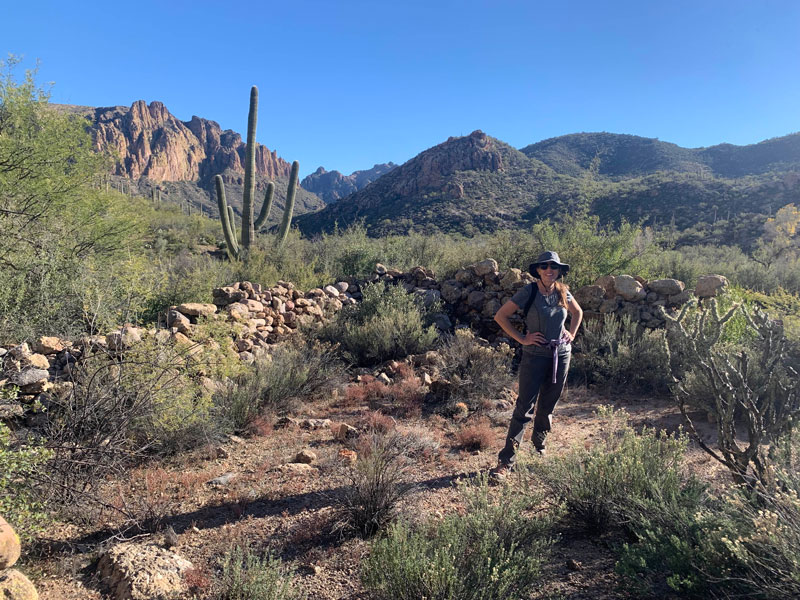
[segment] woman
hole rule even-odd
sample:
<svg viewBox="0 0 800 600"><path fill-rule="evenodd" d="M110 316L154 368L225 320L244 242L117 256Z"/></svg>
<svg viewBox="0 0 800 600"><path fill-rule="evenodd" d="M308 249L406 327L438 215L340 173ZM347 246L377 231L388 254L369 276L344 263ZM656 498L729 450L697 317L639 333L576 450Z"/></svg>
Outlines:
<svg viewBox="0 0 800 600"><path fill-rule="evenodd" d="M544 454L546 437L551 428L552 414L564 387L571 355L571 346L582 320L583 311L569 292L567 286L558 280L569 271L569 265L561 262L557 252L546 251L529 267L535 281L521 289L496 312L495 320L506 333L523 346L522 358L519 369L519 393L507 435L505 447L501 450L497 467L492 470L492 476L497 479L505 477L514 464L518 448L523 439L524 427L534 418L532 441L538 454ZM509 317L521 309L527 332L523 334L513 326ZM571 317L569 331L564 327L568 312Z"/></svg>

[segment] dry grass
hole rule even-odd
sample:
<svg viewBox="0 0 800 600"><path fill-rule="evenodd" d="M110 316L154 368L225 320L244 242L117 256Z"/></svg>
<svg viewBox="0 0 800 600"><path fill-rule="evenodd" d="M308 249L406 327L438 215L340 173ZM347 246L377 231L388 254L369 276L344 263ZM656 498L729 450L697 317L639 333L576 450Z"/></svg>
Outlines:
<svg viewBox="0 0 800 600"><path fill-rule="evenodd" d="M455 435L457 446L462 449L470 451L481 450L491 447L494 440L494 433L488 419L482 417L475 420L471 423L461 428Z"/></svg>

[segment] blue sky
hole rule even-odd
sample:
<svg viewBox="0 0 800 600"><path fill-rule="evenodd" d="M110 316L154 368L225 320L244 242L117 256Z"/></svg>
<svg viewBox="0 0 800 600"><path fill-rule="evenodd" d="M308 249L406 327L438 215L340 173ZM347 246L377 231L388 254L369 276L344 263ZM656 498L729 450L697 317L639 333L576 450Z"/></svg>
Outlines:
<svg viewBox="0 0 800 600"><path fill-rule="evenodd" d="M300 160L302 176L321 166L347 173L389 160L399 163L448 138L480 129L517 147L562 134L584 131L606 131L654 137L693 148L723 142L746 144L800 130L800 2L761 0L631 2L613 1L409 0L394 2L344 0L272 2L143 1L134 3L28 1L4 6L0 55L24 55L26 67L40 59L39 82L54 82L52 101L95 106L129 105L137 99L160 100L180 119L202 116L244 133L250 85L260 86L259 140L287 160Z"/></svg>

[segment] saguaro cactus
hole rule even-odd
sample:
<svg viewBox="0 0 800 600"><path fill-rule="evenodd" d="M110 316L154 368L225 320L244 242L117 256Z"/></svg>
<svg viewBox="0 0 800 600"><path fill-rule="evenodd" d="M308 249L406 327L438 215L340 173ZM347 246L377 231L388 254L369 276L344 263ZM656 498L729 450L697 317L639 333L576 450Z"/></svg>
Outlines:
<svg viewBox="0 0 800 600"><path fill-rule="evenodd" d="M266 223L272 206L275 186L273 182L268 183L262 207L257 219L254 220L255 168L256 133L258 104L258 89L255 85L251 89L248 123L243 198L242 206L241 245L237 241L237 233L232 209L227 204L224 185L221 175L216 175L215 180L218 206L229 257L233 259L247 256L256 232ZM278 236L278 245L282 244L287 237L293 211L299 172L299 163L295 160L292 166L283 218Z"/></svg>

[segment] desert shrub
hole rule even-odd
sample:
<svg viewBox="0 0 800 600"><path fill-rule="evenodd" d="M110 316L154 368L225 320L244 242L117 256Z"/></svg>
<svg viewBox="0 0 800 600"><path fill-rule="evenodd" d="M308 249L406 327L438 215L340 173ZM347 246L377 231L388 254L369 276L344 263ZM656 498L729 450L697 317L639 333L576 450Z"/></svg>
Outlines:
<svg viewBox="0 0 800 600"><path fill-rule="evenodd" d="M426 389L419 378L413 372L403 376L398 375L393 382L387 384L371 376L365 375L359 383L350 384L347 388L345 394L345 403L349 405L359 405L367 402L371 410L378 410L385 413L409 417L419 415L421 411Z"/></svg>
<svg viewBox="0 0 800 600"><path fill-rule="evenodd" d="M0 515L8 521L22 538L27 539L36 531L46 518L45 505L32 484L31 475L44 466L51 456L51 452L38 445L22 445L17 443L9 429L0 421Z"/></svg>
<svg viewBox="0 0 800 600"><path fill-rule="evenodd" d="M637 434L627 423L627 413L604 407L598 410L598 417L603 423L601 440L590 448L574 448L568 453L544 462L533 463L531 467L554 497L563 499L570 514L582 521L589 530L598 533L629 524L633 514L655 515L671 506L682 506L694 503L703 492L703 487L694 479L685 477L682 468L684 454L688 441L685 436L672 437L646 428Z"/></svg>
<svg viewBox="0 0 800 600"><path fill-rule="evenodd" d="M391 526L384 537L376 541L362 567L362 582L380 600L417 600L424 597L433 600L502 600L528 595L531 586L538 581L552 541L548 536L552 524L559 511L542 512L540 495L520 494L518 490L505 487L498 493L491 493L485 477L463 488L465 507L464 514L452 514L439 521L428 521L415 528L401 522Z"/></svg>
<svg viewBox="0 0 800 600"><path fill-rule="evenodd" d="M34 479L47 491L45 496L67 502L80 497L89 497L108 475L121 475L130 467L155 454L169 454L207 441L217 433L218 427L214 420L211 393L200 384L193 371L201 368L204 350L196 346L186 347L147 337L124 351L113 352L85 348L82 358L71 367L71 383L58 387L50 397L46 420L40 432L53 452L46 468L37 472Z"/></svg>
<svg viewBox="0 0 800 600"><path fill-rule="evenodd" d="M280 559L271 556L259 557L251 548L236 546L226 552L220 562L221 572L210 597L214 600L300 600L307 597L292 585L291 574L282 565Z"/></svg>
<svg viewBox="0 0 800 600"><path fill-rule="evenodd" d="M498 397L503 389L512 385L511 362L514 354L508 345L503 344L497 348L492 348L479 342L472 331L465 329L457 329L454 334L446 337L439 351L443 364L440 375L450 383L446 388L448 396L445 400L451 405L460 402L466 403L470 409L476 409L484 400Z"/></svg>
<svg viewBox="0 0 800 600"><path fill-rule="evenodd" d="M424 310L418 298L405 292L403 287L379 284L363 286L363 300L358 304L344 307L331 322L322 327L319 334L322 339L338 344L348 359L358 365L374 365L386 360L402 358L408 355L425 351L431 348L437 337L435 327L425 325Z"/></svg>
<svg viewBox="0 0 800 600"><path fill-rule="evenodd" d="M462 427L455 435L457 447L467 450L480 450L491 447L494 441L494 433L487 418L482 418Z"/></svg>
<svg viewBox="0 0 800 600"><path fill-rule="evenodd" d="M652 394L668 394L671 380L667 362L663 331L649 330L633 323L629 317L617 318L613 315L604 315L603 319L590 321L586 323L579 342L581 351L574 353L569 376L600 387Z"/></svg>
<svg viewBox="0 0 800 600"><path fill-rule="evenodd" d="M216 402L221 409L222 416L234 430L242 430L256 417L264 412L284 413L292 409L299 400L310 398L339 381L344 373L344 367L330 347L324 344L294 340L273 347L270 355L256 359L251 368L229 382L225 390L217 396Z"/></svg>
<svg viewBox="0 0 800 600"><path fill-rule="evenodd" d="M395 431L386 433L380 432L369 432L358 441L358 458L347 474L350 483L341 496L337 497L340 529L354 531L364 537L369 537L382 530L397 517L399 501L412 489L405 481L408 459L408 443L404 436Z"/></svg>
<svg viewBox="0 0 800 600"><path fill-rule="evenodd" d="M791 432L800 413L800 380L794 367L791 345L785 337L782 323L757 310L750 312L735 305L722 315L718 310L717 303L712 299L710 306L692 314L686 306L676 318L669 317L667 321L669 332L667 338L671 369L676 382L674 391L691 433L706 452L727 467L738 482L770 488L775 484L776 473L769 449L778 440ZM686 408L689 404L703 408L715 417L718 432L717 449L710 448L695 431ZM738 315L744 317L751 335L741 336L737 343L725 343L726 325Z"/></svg>

